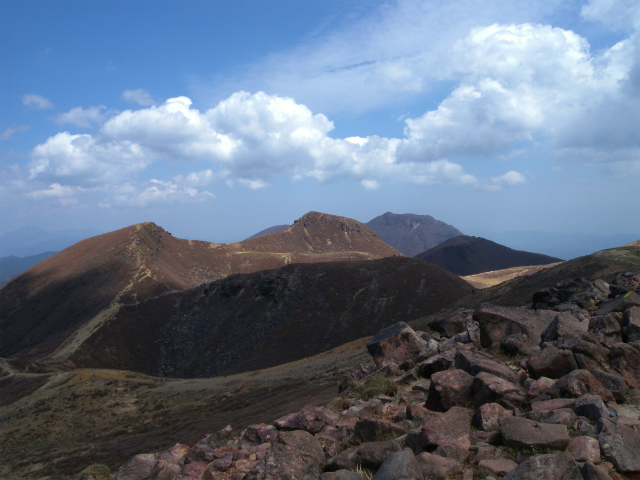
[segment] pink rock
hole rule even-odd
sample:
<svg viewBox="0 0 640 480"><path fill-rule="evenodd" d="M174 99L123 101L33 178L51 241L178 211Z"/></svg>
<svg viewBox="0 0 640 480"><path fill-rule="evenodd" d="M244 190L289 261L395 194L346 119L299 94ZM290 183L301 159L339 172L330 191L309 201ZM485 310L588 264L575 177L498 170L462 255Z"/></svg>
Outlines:
<svg viewBox="0 0 640 480"><path fill-rule="evenodd" d="M422 347L426 342L419 337L408 325L403 322L399 322L380 331L371 339L367 345L367 349L379 369L388 363L394 363L398 364L408 359L417 358L420 353Z"/></svg>
<svg viewBox="0 0 640 480"><path fill-rule="evenodd" d="M200 462L194 462L186 465L181 471L179 476L177 480L215 480L212 474L207 468L207 464Z"/></svg>
<svg viewBox="0 0 640 480"><path fill-rule="evenodd" d="M499 430L499 418L502 416L511 414L503 407L496 403L487 403L480 406L474 416L474 424L480 429L484 431L495 431Z"/></svg>
<svg viewBox="0 0 640 480"><path fill-rule="evenodd" d="M518 467L518 463L511 460L502 458L496 459L488 459L482 460L478 463L478 467L481 471L492 474L496 474L502 476L506 475L517 467Z"/></svg>
<svg viewBox="0 0 640 480"><path fill-rule="evenodd" d="M245 473L252 469L252 464L249 460L245 459L240 459L235 462L235 468L240 471Z"/></svg>
<svg viewBox="0 0 640 480"><path fill-rule="evenodd" d="M601 455L599 442L594 438L586 436L581 436L570 439L568 447L569 452L573 455L574 459L579 462L583 462L588 461L594 464L600 463Z"/></svg>
<svg viewBox="0 0 640 480"><path fill-rule="evenodd" d="M215 460L212 464L214 468L220 471L227 471L231 466L233 462L233 455L229 452L225 457Z"/></svg>
<svg viewBox="0 0 640 480"><path fill-rule="evenodd" d="M531 397L535 397L544 393L549 389L549 385L541 378L532 382L529 388L528 393Z"/></svg>
<svg viewBox="0 0 640 480"><path fill-rule="evenodd" d="M531 411L552 411L557 409L566 408L570 408L573 404L574 399L570 398L558 398L544 401L534 402L531 403Z"/></svg>
<svg viewBox="0 0 640 480"><path fill-rule="evenodd" d="M312 434L320 432L325 425L329 425L334 426L338 420L338 416L325 407L306 406L299 412L287 415L279 419L274 422L277 428L281 430L305 430Z"/></svg>

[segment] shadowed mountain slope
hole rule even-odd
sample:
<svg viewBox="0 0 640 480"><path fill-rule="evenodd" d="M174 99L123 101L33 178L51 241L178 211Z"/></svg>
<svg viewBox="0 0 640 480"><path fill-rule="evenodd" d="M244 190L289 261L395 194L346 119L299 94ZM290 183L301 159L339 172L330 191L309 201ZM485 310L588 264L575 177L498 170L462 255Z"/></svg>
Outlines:
<svg viewBox="0 0 640 480"><path fill-rule="evenodd" d="M150 374L177 377L198 377L240 372L277 365L310 356L373 333L400 320L408 320L440 311L472 290L472 286L441 268L418 260L404 257L393 257L369 261L304 264L289 265L276 270L233 276L183 292L172 293L134 305L123 307L97 332L87 339L71 358L78 366L127 369Z"/></svg>
<svg viewBox="0 0 640 480"><path fill-rule="evenodd" d="M619 273L628 272L640 272L640 246L631 245L602 251L567 261L532 274L515 278L489 288L475 291L470 295L455 304L455 308L463 306L469 308L474 308L483 303L490 303L509 306L519 306L530 305L534 293L542 289L556 284L567 279L571 280L581 277L591 280L602 279L610 283Z"/></svg>
<svg viewBox="0 0 640 480"><path fill-rule="evenodd" d="M0 355L7 357L19 354L23 359L37 359L57 351L55 357L63 360L114 311L121 305L132 304L167 292L185 289L237 273L247 273L276 268L291 263L300 263L372 259L399 254L362 223L341 217L311 212L298 220L285 231L238 243L222 244L177 239L153 223L143 223L82 241L48 258L1 287L0 306Z"/></svg>
<svg viewBox="0 0 640 480"><path fill-rule="evenodd" d="M545 265L562 261L561 259L539 254L515 250L480 237L462 235L450 239L431 249L415 257L438 265L457 275L463 276L521 266Z"/></svg>
<svg viewBox="0 0 640 480"><path fill-rule="evenodd" d="M406 256L414 256L440 244L450 238L462 235L460 231L453 227L428 215L402 214L395 214L388 212L369 221L366 225L379 235L385 242Z"/></svg>

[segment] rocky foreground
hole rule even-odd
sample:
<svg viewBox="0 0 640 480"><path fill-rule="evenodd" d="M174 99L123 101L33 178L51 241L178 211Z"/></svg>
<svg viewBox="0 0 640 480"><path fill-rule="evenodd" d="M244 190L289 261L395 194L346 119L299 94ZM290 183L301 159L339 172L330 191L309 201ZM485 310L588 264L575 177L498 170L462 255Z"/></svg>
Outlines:
<svg viewBox="0 0 640 480"><path fill-rule="evenodd" d="M125 480L220 480L305 479L316 480L485 479L565 479L574 480L640 479L640 274L619 275L612 283L581 279L563 282L534 294L532 308L503 307L485 304L474 310L460 310L430 323L428 332L416 331L400 322L377 333L367 347L377 367L372 373L357 365L341 384L342 394L326 407L309 406L269 424L252 425L235 434L230 427L202 438L191 446L178 444L168 451L136 455L112 475L106 467L95 464L76 476L76 480L102 479Z"/></svg>

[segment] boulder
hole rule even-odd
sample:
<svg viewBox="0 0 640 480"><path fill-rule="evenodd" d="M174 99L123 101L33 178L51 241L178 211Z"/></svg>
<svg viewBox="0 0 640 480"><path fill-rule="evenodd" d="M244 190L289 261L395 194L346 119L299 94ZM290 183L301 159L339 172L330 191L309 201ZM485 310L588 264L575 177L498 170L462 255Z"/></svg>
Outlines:
<svg viewBox="0 0 640 480"><path fill-rule="evenodd" d="M576 398L582 395L589 393L600 396L604 402L613 400L612 394L587 370L578 369L573 371L557 380L553 387L549 389L548 394L555 398L559 397L566 398L571 397Z"/></svg>
<svg viewBox="0 0 640 480"><path fill-rule="evenodd" d="M533 447L540 448L547 448L563 450L567 447L569 440L567 428L565 425L547 424L537 422L523 418L510 416L504 416L499 419L499 426L504 445L519 448Z"/></svg>
<svg viewBox="0 0 640 480"><path fill-rule="evenodd" d="M114 480L137 480L141 478L149 478L156 460L156 454L140 454L133 457L115 472L114 476Z"/></svg>
<svg viewBox="0 0 640 480"><path fill-rule="evenodd" d="M634 306L625 311L622 318L621 325L623 329L623 337L625 342L630 343L640 340L640 307Z"/></svg>
<svg viewBox="0 0 640 480"><path fill-rule="evenodd" d="M599 431L598 436L598 440L601 449L606 459L614 465L619 472L640 472L640 438L640 433L618 422L603 417L598 420L597 427Z"/></svg>
<svg viewBox="0 0 640 480"><path fill-rule="evenodd" d="M601 454L600 453L600 446L598 440L588 436L578 436L570 439L568 447L568 450L577 462L585 462L587 461L596 464L600 463Z"/></svg>
<svg viewBox="0 0 640 480"><path fill-rule="evenodd" d="M435 449L433 453L441 457L442 457L454 460L457 462L462 463L466 462L469 458L470 454L468 449L466 449L459 445L455 444L443 444L445 445L440 445Z"/></svg>
<svg viewBox="0 0 640 480"><path fill-rule="evenodd" d="M452 313L443 317L437 319L429 324L429 327L435 331L440 333L449 338L453 337L457 334L467 332L467 325L472 322L473 311L468 309L459 309Z"/></svg>
<svg viewBox="0 0 640 480"><path fill-rule="evenodd" d="M609 417L608 409L602 400L598 395L586 394L577 398L574 402L572 408L576 415L584 417L590 420L595 421L602 417Z"/></svg>
<svg viewBox="0 0 640 480"><path fill-rule="evenodd" d="M512 415L503 407L496 403L485 403L478 408L474 415L473 420L476 427L481 430L486 431L495 431L499 430L499 417Z"/></svg>
<svg viewBox="0 0 640 480"><path fill-rule="evenodd" d="M417 454L427 450L431 451L441 445L447 445L454 444L467 451L471 445L470 432L470 421L474 413L471 409L459 407L453 407L444 413L434 413L423 420L421 429L410 430L406 437L405 444L409 447Z"/></svg>
<svg viewBox="0 0 640 480"><path fill-rule="evenodd" d="M505 476L502 480L538 480L542 479L549 480L583 480L583 478L578 465L569 452L554 452L554 453L543 455L535 455L522 462L518 467Z"/></svg>
<svg viewBox="0 0 640 480"><path fill-rule="evenodd" d="M422 452L416 457L424 478L435 479L444 479L448 478L450 474L459 471L461 467L460 463L455 460L424 452Z"/></svg>
<svg viewBox="0 0 640 480"><path fill-rule="evenodd" d="M606 470L600 466L595 465L591 462L587 461L581 468L581 472L583 476L583 480L613 480L611 476L609 476Z"/></svg>
<svg viewBox="0 0 640 480"><path fill-rule="evenodd" d="M502 378L510 382L515 383L519 383L519 376L505 365L497 361L489 355L474 349L459 349L456 353L453 362L453 366L457 369L463 370L473 376L481 372L486 372Z"/></svg>
<svg viewBox="0 0 640 480"><path fill-rule="evenodd" d="M473 381L473 377L463 370L455 369L451 369L435 373L431 377L431 383L428 398L426 404L427 408L435 410L445 411L454 406L464 406L468 404L471 399Z"/></svg>
<svg viewBox="0 0 640 480"><path fill-rule="evenodd" d="M325 460L324 453L319 443L310 433L300 430L295 431L284 431L280 432L279 438L275 441L265 457L254 466L248 473L244 480L281 480L318 479L323 471Z"/></svg>
<svg viewBox="0 0 640 480"><path fill-rule="evenodd" d="M153 469L150 476L150 480L176 480L178 477L182 468L182 466L176 463L166 460L158 460L154 465Z"/></svg>
<svg viewBox="0 0 640 480"><path fill-rule="evenodd" d="M531 376L536 379L544 376L553 379L557 379L578 368L574 355L570 350L561 350L555 347L551 346L545 348L538 353L530 357L527 361L527 368Z"/></svg>
<svg viewBox="0 0 640 480"><path fill-rule="evenodd" d="M508 354L513 355L520 355L529 356L536 352L539 348L532 344L532 343L527 335L522 333L508 335L503 338L500 344L501 349Z"/></svg>
<svg viewBox="0 0 640 480"><path fill-rule="evenodd" d="M598 369L591 370L592 375L612 394L616 402L624 403L629 391L628 385L622 376L609 372Z"/></svg>
<svg viewBox="0 0 640 480"><path fill-rule="evenodd" d="M486 372L481 372L474 377L472 387L474 400L479 404L490 403L497 402L509 408L518 408L523 406L526 401L518 386L504 379Z"/></svg>
<svg viewBox="0 0 640 480"><path fill-rule="evenodd" d="M245 449L259 445L263 443L271 443L277 439L280 434L274 425L260 424L251 425L241 432L239 442L239 446L241 449Z"/></svg>
<svg viewBox="0 0 640 480"><path fill-rule="evenodd" d="M560 340L573 338L587 331L589 326L588 322L584 321L581 321L569 312L562 312L557 314L553 320L543 332L541 336L541 342L554 342Z"/></svg>
<svg viewBox="0 0 640 480"><path fill-rule="evenodd" d="M373 478L373 480L422 480L423 476L420 466L413 452L408 448L394 453L387 458Z"/></svg>
<svg viewBox="0 0 640 480"><path fill-rule="evenodd" d="M304 430L312 434L319 433L326 425L335 426L338 420L338 416L325 407L310 406L306 406L299 412L287 415L273 422L277 428L281 430Z"/></svg>
<svg viewBox="0 0 640 480"><path fill-rule="evenodd" d="M597 313L600 315L605 315L612 312L623 312L627 309L634 306L640 306L640 295L634 291L630 291L607 302L603 302L599 307Z"/></svg>
<svg viewBox="0 0 640 480"><path fill-rule="evenodd" d="M457 352L456 349L451 349L436 355L435 355L422 362L418 367L419 374L425 378L430 378L435 373L449 369L452 365Z"/></svg>
<svg viewBox="0 0 640 480"><path fill-rule="evenodd" d="M181 470L177 480L214 480L214 476L208 469L206 463L202 462L195 462L185 465Z"/></svg>
<svg viewBox="0 0 640 480"><path fill-rule="evenodd" d="M574 339L570 344L570 349L576 354L582 354L588 356L596 362L596 363L601 364L606 361L608 354L608 347L602 344L593 333L588 332L574 338Z"/></svg>
<svg viewBox="0 0 640 480"><path fill-rule="evenodd" d="M494 350L499 349L502 341L506 336L516 334L525 334L531 347L537 347L542 332L546 329L556 316L557 312L546 310L533 311L525 308L503 307L487 304L483 304L475 310L473 317L478 323L480 330L480 341L482 346Z"/></svg>
<svg viewBox="0 0 640 480"><path fill-rule="evenodd" d="M417 358L420 353L421 349L426 342L422 339L404 322L399 322L378 332L367 344L367 349L377 367L381 368L388 363L394 363L399 364L410 358Z"/></svg>
<svg viewBox="0 0 640 480"><path fill-rule="evenodd" d="M620 324L622 317L622 313L609 313L604 315L599 315L591 318L589 322L589 331L593 333L598 339L602 343L610 347L612 345L622 341L622 328Z"/></svg>
<svg viewBox="0 0 640 480"><path fill-rule="evenodd" d="M633 388L640 389L640 350L631 345L624 343L619 343L612 346L610 352L611 363L614 367L623 377L628 384Z"/></svg>
<svg viewBox="0 0 640 480"><path fill-rule="evenodd" d="M518 463L508 459L502 458L498 458L496 459L487 459L481 460L478 464L478 469L483 472L496 475L503 476L509 473L518 467Z"/></svg>
<svg viewBox="0 0 640 480"><path fill-rule="evenodd" d="M329 460L325 468L326 471L336 471L341 469L354 470L359 466L369 469L377 470L391 454L402 449L396 441L383 441L381 442L367 442L355 447L349 448Z"/></svg>
<svg viewBox="0 0 640 480"><path fill-rule="evenodd" d="M356 421L354 435L363 442L377 442L390 437L396 437L405 433L405 429L387 420L378 418L364 418Z"/></svg>

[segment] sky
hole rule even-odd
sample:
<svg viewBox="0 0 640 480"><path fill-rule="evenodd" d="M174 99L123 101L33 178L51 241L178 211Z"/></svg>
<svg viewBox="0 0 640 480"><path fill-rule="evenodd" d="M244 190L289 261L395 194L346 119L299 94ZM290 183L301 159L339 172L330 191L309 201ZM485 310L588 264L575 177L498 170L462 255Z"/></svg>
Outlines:
<svg viewBox="0 0 640 480"><path fill-rule="evenodd" d="M312 210L368 221L385 212L431 215L469 234L498 240L506 231L558 235L640 235L640 6L636 0L394 0L214 0L0 1L0 234L31 225L45 229L96 228L104 232L151 220L178 237L221 242L239 241L271 225L288 224Z"/></svg>

